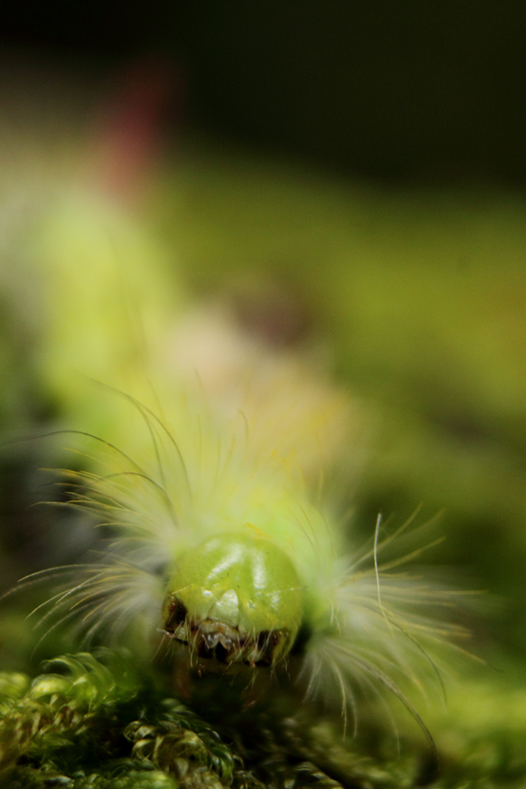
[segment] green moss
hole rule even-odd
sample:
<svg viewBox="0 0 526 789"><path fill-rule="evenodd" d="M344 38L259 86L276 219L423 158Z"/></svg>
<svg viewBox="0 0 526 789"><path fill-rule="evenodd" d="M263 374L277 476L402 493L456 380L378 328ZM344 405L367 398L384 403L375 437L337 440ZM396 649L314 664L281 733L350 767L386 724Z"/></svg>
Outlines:
<svg viewBox="0 0 526 789"><path fill-rule="evenodd" d="M100 650L96 656L86 653L65 656L44 665L45 672L33 679L17 673L0 674L0 785L16 789L48 789L53 786L74 789L258 789L297 789L308 786L325 789L341 786L359 789L396 789L424 785L445 789L461 786L488 789L504 786L519 789L526 773L524 699L515 689L488 683L467 685L452 698L448 717L434 716L438 761L426 747L401 731L399 753L394 739L376 725L367 725L357 741L342 736L341 726L304 708L293 716L275 714L279 704L263 710L245 710L240 716L218 715L214 725L167 694L151 677L142 677L126 651Z"/></svg>

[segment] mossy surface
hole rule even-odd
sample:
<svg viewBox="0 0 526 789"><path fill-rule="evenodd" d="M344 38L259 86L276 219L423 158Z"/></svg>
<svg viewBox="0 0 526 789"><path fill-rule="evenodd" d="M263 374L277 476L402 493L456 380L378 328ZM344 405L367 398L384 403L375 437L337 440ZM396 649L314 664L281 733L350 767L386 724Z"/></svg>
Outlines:
<svg viewBox="0 0 526 789"><path fill-rule="evenodd" d="M341 726L305 711L285 716L249 710L241 717L213 710L213 724L169 695L153 675L142 679L128 652L103 649L96 656L86 653L65 656L44 665L45 672L32 680L26 675L13 672L0 674L0 786L19 788L69 787L73 789L221 789L228 786L237 789L297 789L308 786L330 789L340 786L356 789L397 789L428 785L437 789L521 787L526 768L523 744L526 731L523 700L509 690L496 695L487 684L465 689L462 703L455 699L453 720L437 722L437 755L410 736L401 735L398 752L393 738L372 725L356 740L342 736ZM486 701L483 712L477 702L481 697Z"/></svg>

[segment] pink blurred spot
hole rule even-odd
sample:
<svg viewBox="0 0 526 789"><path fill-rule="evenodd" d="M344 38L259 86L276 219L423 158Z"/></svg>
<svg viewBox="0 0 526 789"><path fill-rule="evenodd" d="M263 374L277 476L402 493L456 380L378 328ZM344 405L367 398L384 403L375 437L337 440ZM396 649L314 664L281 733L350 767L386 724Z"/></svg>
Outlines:
<svg viewBox="0 0 526 789"><path fill-rule="evenodd" d="M148 58L132 64L112 85L102 106L95 125L93 174L98 186L116 198L126 202L140 195L163 150L169 125L172 132L180 128L184 102L184 82L181 71L172 63L160 58Z"/></svg>

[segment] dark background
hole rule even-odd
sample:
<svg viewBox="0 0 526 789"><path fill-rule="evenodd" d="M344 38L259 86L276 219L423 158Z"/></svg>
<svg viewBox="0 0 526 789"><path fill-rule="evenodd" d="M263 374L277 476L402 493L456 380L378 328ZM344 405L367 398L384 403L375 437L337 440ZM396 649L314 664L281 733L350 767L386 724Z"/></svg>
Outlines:
<svg viewBox="0 0 526 789"><path fill-rule="evenodd" d="M340 173L391 182L464 183L488 182L522 189L526 186L525 105L526 71L526 4L520 0L301 0L229 0L192 0L183 4L172 0L153 0L138 7L119 2L73 2L66 0L20 3L9 2L0 11L0 46L96 64L109 71L137 56L154 53L168 56L183 75L185 126L268 151L296 156Z"/></svg>

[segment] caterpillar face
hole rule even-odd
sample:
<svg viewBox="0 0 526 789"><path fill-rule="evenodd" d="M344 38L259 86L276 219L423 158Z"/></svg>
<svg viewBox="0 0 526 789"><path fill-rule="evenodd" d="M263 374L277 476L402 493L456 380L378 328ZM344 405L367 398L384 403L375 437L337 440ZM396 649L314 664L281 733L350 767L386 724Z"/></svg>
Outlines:
<svg viewBox="0 0 526 789"><path fill-rule="evenodd" d="M192 653L202 658L214 658L222 664L245 663L251 666L273 666L287 656L294 642L303 618L304 591L292 561L282 550L268 540L251 534L235 533L214 536L186 553L178 560L169 583L169 590L163 606L163 630L171 638L188 645Z"/></svg>

